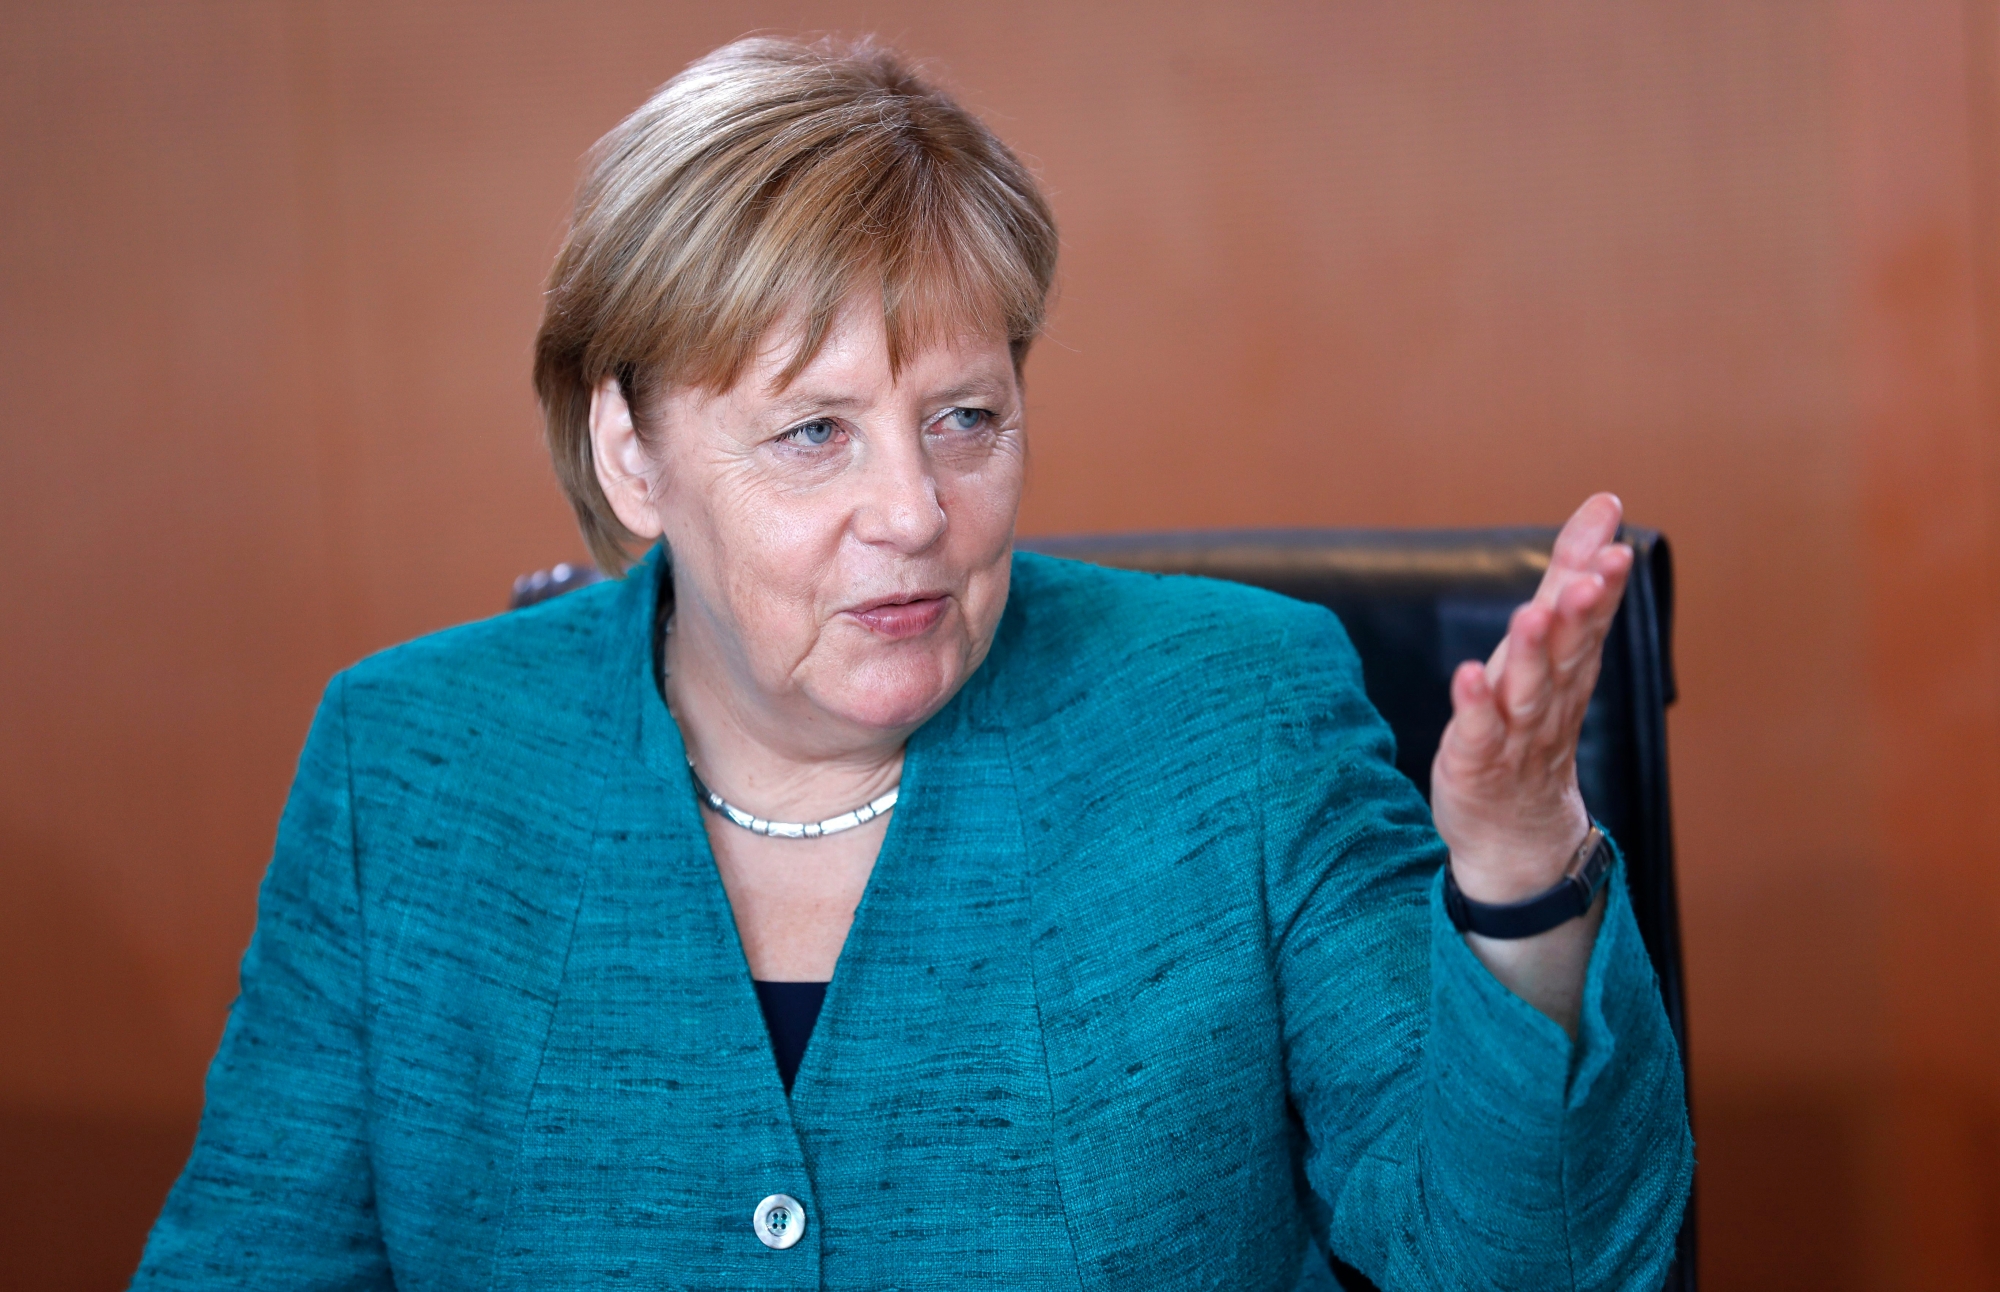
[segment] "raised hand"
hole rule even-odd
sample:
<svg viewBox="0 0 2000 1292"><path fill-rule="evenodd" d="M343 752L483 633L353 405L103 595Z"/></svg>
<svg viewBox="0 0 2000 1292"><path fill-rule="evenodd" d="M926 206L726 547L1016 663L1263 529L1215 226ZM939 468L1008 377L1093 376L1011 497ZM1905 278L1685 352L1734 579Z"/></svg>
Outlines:
<svg viewBox="0 0 2000 1292"><path fill-rule="evenodd" d="M1550 565L1534 597L1514 611L1506 637L1487 661L1462 663L1452 678L1453 718L1445 730L1432 770L1432 809L1437 826L1450 849L1454 878L1467 897L1484 902L1512 902L1541 893L1557 882L1590 827L1576 776L1576 749L1583 716L1599 673L1601 650L1633 564L1632 548L1615 541L1623 507L1616 496L1602 492L1589 498L1565 524L1556 542Z"/></svg>

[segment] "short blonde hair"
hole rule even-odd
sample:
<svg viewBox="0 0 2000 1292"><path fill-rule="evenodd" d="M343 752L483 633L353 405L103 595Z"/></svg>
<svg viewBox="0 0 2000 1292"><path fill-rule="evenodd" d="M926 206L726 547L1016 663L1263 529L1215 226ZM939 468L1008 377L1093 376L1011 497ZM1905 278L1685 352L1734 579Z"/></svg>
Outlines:
<svg viewBox="0 0 2000 1292"><path fill-rule="evenodd" d="M1052 213L1027 169L975 116L923 80L897 55L873 45L755 38L733 43L692 64L604 137L590 153L568 233L549 280L533 370L554 465L595 561L613 575L631 563L636 538L614 515L595 474L588 420L592 393L606 378L618 379L644 435L663 391L678 386L724 391L738 379L767 332L793 309L800 311L804 339L780 379L788 382L812 360L842 304L857 290L879 287L892 367L924 344L976 332L1008 338L1017 372L1042 324L1059 248Z"/></svg>

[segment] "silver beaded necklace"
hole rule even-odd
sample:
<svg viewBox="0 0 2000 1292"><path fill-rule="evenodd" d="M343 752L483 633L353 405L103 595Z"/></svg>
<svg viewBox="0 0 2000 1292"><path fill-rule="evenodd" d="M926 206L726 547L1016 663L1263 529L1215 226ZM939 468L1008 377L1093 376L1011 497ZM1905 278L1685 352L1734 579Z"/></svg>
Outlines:
<svg viewBox="0 0 2000 1292"><path fill-rule="evenodd" d="M816 838L843 832L861 825L892 810L898 799L900 786L895 786L871 801L845 813L815 822L778 822L757 817L729 803L705 784L690 762L689 770L698 796L704 804L736 825L759 835L781 838Z"/></svg>
<svg viewBox="0 0 2000 1292"><path fill-rule="evenodd" d="M710 809L741 828L762 836L780 838L819 838L853 829L891 811L898 801L900 782L869 802L842 814L812 822L783 822L764 819L731 804L705 784L689 758L689 773L699 800ZM663 641L660 656L661 689L663 701L668 671ZM663 636L672 632L673 620L670 614L663 629Z"/></svg>

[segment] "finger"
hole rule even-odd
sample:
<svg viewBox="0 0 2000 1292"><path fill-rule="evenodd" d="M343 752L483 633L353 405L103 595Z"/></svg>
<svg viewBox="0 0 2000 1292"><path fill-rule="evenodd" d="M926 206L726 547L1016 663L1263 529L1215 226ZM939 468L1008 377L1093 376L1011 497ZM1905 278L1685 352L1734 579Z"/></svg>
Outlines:
<svg viewBox="0 0 2000 1292"><path fill-rule="evenodd" d="M1614 543L1600 552L1596 572L1574 579L1563 591L1552 623L1550 653L1555 695L1534 738L1572 745L1601 671L1603 648L1634 558L1629 547Z"/></svg>
<svg viewBox="0 0 2000 1292"><path fill-rule="evenodd" d="M1553 615L1549 609L1529 602L1515 610L1508 634L1508 653L1502 678L1497 688L1501 708L1510 728L1529 728L1535 726L1547 711L1551 695L1549 636Z"/></svg>
<svg viewBox="0 0 2000 1292"><path fill-rule="evenodd" d="M1505 671L1508 652L1508 640L1504 635L1501 641L1489 656L1484 667L1484 675L1489 688L1497 687Z"/></svg>
<svg viewBox="0 0 2000 1292"><path fill-rule="evenodd" d="M1558 535L1551 553L1551 567L1580 571L1589 569L1598 551L1613 541L1622 518L1622 504L1616 495L1601 491L1587 499L1565 523Z"/></svg>
<svg viewBox="0 0 2000 1292"><path fill-rule="evenodd" d="M1592 651L1601 647L1609 620L1599 612L1608 598L1604 577L1594 572L1573 578L1562 590L1551 612L1550 643L1549 650L1554 675L1559 685L1572 676Z"/></svg>
<svg viewBox="0 0 2000 1292"><path fill-rule="evenodd" d="M1440 749L1482 761L1499 749L1506 737L1506 723L1498 708L1496 694L1488 681L1486 669L1475 661L1466 661L1455 670L1450 685L1453 715L1440 744Z"/></svg>
<svg viewBox="0 0 2000 1292"><path fill-rule="evenodd" d="M1613 542L1602 548L1597 555L1594 570L1603 579L1610 594L1610 610L1614 612L1636 560L1634 549L1625 542Z"/></svg>
<svg viewBox="0 0 2000 1292"><path fill-rule="evenodd" d="M1573 577L1558 596L1551 651L1559 677L1570 671L1581 661L1592 657L1600 648L1617 612L1634 559L1631 547L1621 543L1612 543L1599 550L1592 570Z"/></svg>
<svg viewBox="0 0 2000 1292"><path fill-rule="evenodd" d="M1534 599L1551 608L1564 586L1576 575L1593 571L1599 553L1614 541L1622 516L1622 503L1613 493L1594 494L1582 504L1560 530L1551 552L1550 563Z"/></svg>

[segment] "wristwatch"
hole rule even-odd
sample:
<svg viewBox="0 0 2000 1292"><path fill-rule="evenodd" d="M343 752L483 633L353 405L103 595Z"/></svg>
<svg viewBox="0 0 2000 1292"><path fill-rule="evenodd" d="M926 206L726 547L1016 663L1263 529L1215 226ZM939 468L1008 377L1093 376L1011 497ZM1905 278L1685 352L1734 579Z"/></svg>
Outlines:
<svg viewBox="0 0 2000 1292"><path fill-rule="evenodd" d="M1536 936L1589 911L1616 857L1604 831L1595 821L1575 854L1565 875L1555 886L1538 895L1513 903L1497 904L1474 901L1464 895L1447 865L1444 892L1446 911L1454 927L1462 933L1474 933L1489 938L1510 940Z"/></svg>

